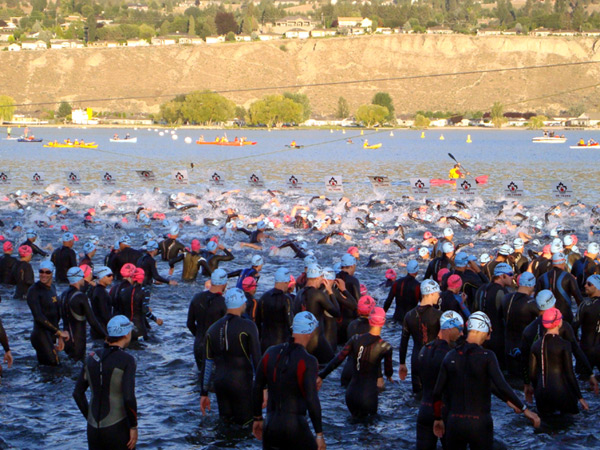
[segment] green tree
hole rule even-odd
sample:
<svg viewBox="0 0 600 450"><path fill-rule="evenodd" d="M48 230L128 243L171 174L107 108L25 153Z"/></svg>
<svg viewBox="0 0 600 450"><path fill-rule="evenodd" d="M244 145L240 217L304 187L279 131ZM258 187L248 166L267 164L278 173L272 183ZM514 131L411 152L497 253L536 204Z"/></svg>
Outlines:
<svg viewBox="0 0 600 450"><path fill-rule="evenodd" d="M192 36L196 36L195 19L193 15L192 15L189 16L188 25L188 34Z"/></svg>
<svg viewBox="0 0 600 450"><path fill-rule="evenodd" d="M387 108L388 114L386 117L386 121L393 123L395 123L395 116L394 112L395 110L393 105L393 101L391 97L388 93L384 92L377 92L373 98L371 103L374 105L378 105Z"/></svg>
<svg viewBox="0 0 600 450"><path fill-rule="evenodd" d="M66 117L71 114L72 110L72 106L67 102L63 101L64 102L61 102L57 110L56 116L60 118L62 118Z"/></svg>
<svg viewBox="0 0 600 450"><path fill-rule="evenodd" d="M285 98L288 98L295 102L300 104L303 108L303 112L302 121L303 122L309 119L312 111L311 109L310 102L306 94L285 92L284 95Z"/></svg>
<svg viewBox="0 0 600 450"><path fill-rule="evenodd" d="M355 118L357 122L362 123L367 127L371 127L375 125L382 125L386 121L389 114L389 110L384 106L372 104L360 106L355 114Z"/></svg>
<svg viewBox="0 0 600 450"><path fill-rule="evenodd" d="M182 114L181 110L183 103L179 101L173 100L174 101L167 102L160 105L160 118L170 124L181 123L183 122Z"/></svg>
<svg viewBox="0 0 600 450"><path fill-rule="evenodd" d="M250 105L249 114L249 123L255 125L275 126L280 127L286 123L293 123L297 124L302 122L303 112L303 108L301 104L297 103L292 100L281 95L268 95Z"/></svg>
<svg viewBox="0 0 600 450"><path fill-rule="evenodd" d="M426 128L428 127L430 123L430 119L421 114L416 114L414 122L414 126L420 128Z"/></svg>
<svg viewBox="0 0 600 450"><path fill-rule="evenodd" d="M139 32L139 37L143 39L149 40L153 37L154 37L156 33L154 28L151 26L147 24L144 23L140 25Z"/></svg>
<svg viewBox="0 0 600 450"><path fill-rule="evenodd" d="M336 114L336 118L341 119L347 118L350 114L349 106L347 100L343 97L339 97L338 100Z"/></svg>
<svg viewBox="0 0 600 450"><path fill-rule="evenodd" d="M86 23L87 21L88 33L88 42L93 42L96 40L97 34L97 23L95 14L92 12L87 18Z"/></svg>
<svg viewBox="0 0 600 450"><path fill-rule="evenodd" d="M246 109L242 106L236 106L235 111L235 118L236 118L241 121L245 121L247 114L247 113Z"/></svg>
<svg viewBox="0 0 600 450"><path fill-rule="evenodd" d="M13 98L9 96L5 95L0 95L0 122L5 121L11 121L15 110L15 102Z"/></svg>
<svg viewBox="0 0 600 450"><path fill-rule="evenodd" d="M548 120L547 116L542 115L532 116L529 122L529 128L532 129L539 129L543 127L544 125L544 121Z"/></svg>
<svg viewBox="0 0 600 450"><path fill-rule="evenodd" d="M501 102L495 102L492 107L491 112L491 120L495 127L500 128L508 120L504 116L504 108Z"/></svg>
<svg viewBox="0 0 600 450"><path fill-rule="evenodd" d="M225 40L228 42L235 42L235 33L233 31L229 31L226 35Z"/></svg>
<svg viewBox="0 0 600 450"><path fill-rule="evenodd" d="M215 22L217 30L218 35L225 35L229 32L238 33L239 26L233 14L233 13L218 11L215 16Z"/></svg>
<svg viewBox="0 0 600 450"><path fill-rule="evenodd" d="M184 121L197 124L207 124L220 123L233 119L235 114L235 104L230 100L219 94L208 91L198 91L187 95L181 107L181 114Z"/></svg>

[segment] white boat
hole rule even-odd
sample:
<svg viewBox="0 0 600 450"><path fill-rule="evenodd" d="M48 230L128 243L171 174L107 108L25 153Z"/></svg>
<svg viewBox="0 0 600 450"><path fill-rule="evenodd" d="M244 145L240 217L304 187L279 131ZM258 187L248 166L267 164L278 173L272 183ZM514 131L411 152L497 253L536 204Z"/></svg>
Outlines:
<svg viewBox="0 0 600 450"><path fill-rule="evenodd" d="M591 148L600 148L600 144L596 143L595 144L587 145L578 145L570 146L570 149L574 149Z"/></svg>
<svg viewBox="0 0 600 450"><path fill-rule="evenodd" d="M21 138L22 137L15 137L11 136L11 137L6 136L8 137L2 139L7 140L17 140Z"/></svg>
<svg viewBox="0 0 600 450"><path fill-rule="evenodd" d="M121 138L115 139L111 138L110 141L112 143L137 143L137 137L129 137L131 138L127 138L119 139Z"/></svg>
<svg viewBox="0 0 600 450"><path fill-rule="evenodd" d="M533 143L537 143L556 144L565 143L567 140L567 138L558 136L553 137L547 136L544 136L540 137L534 137L532 140Z"/></svg>

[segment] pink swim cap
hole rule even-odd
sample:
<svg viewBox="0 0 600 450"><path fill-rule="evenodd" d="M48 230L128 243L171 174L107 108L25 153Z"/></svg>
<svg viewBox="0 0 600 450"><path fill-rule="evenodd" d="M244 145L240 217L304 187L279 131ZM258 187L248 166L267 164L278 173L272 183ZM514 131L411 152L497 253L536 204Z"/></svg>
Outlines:
<svg viewBox="0 0 600 450"><path fill-rule="evenodd" d="M61 227L61 231L66 232L69 230L67 225L62 225Z"/></svg>
<svg viewBox="0 0 600 450"><path fill-rule="evenodd" d="M359 251L357 247L356 246L352 246L348 248L347 253L353 255L356 253L359 253Z"/></svg>
<svg viewBox="0 0 600 450"><path fill-rule="evenodd" d="M430 231L426 231L423 236L424 241L425 240L430 239L434 236L433 235Z"/></svg>
<svg viewBox="0 0 600 450"><path fill-rule="evenodd" d="M444 268L440 270L437 275L437 280L440 284L441 283L444 276L450 272L447 268Z"/></svg>
<svg viewBox="0 0 600 450"><path fill-rule="evenodd" d="M145 273L143 269L141 268L136 268L132 277L132 280L137 283L143 283L145 277Z"/></svg>
<svg viewBox="0 0 600 450"><path fill-rule="evenodd" d="M546 254L551 254L551 245L549 244L543 247L543 253Z"/></svg>
<svg viewBox="0 0 600 450"><path fill-rule="evenodd" d="M294 276L292 275L290 275L290 281L288 285L288 289L291 288L293 288L296 284L296 280Z"/></svg>
<svg viewBox="0 0 600 450"><path fill-rule="evenodd" d="M450 289L459 289L462 285L463 283L461 278L459 275L453 274L448 278L448 282L447 282L449 290Z"/></svg>
<svg viewBox="0 0 600 450"><path fill-rule="evenodd" d="M542 317L542 321L543 325L546 329L550 329L555 328L559 326L562 319L562 314L558 309L553 307L545 311Z"/></svg>
<svg viewBox="0 0 600 450"><path fill-rule="evenodd" d="M193 252L197 252L200 250L201 246L200 242L198 239L194 239L191 243L191 249Z"/></svg>
<svg viewBox="0 0 600 450"><path fill-rule="evenodd" d="M385 274L385 278L389 280L396 280L397 276L397 274L394 269L391 268L387 270Z"/></svg>
<svg viewBox="0 0 600 450"><path fill-rule="evenodd" d="M121 276L125 278L129 278L134 276L136 268L136 266L130 263L127 263L121 267L120 272Z"/></svg>
<svg viewBox="0 0 600 450"><path fill-rule="evenodd" d="M383 308L379 307L375 307L372 311L369 316L369 325L372 326L376 326L381 327L385 324L386 318L386 314Z"/></svg>
<svg viewBox="0 0 600 450"><path fill-rule="evenodd" d="M362 295L366 295L368 291L366 286L365 285L361 283L360 286L360 294Z"/></svg>
<svg viewBox="0 0 600 450"><path fill-rule="evenodd" d="M287 214L285 214L283 218L285 223L290 223L292 220L291 216Z"/></svg>
<svg viewBox="0 0 600 450"><path fill-rule="evenodd" d="M242 287L244 291L244 292L248 292L257 287L256 278L248 276L250 277L243 278L245 279L242 282Z"/></svg>
<svg viewBox="0 0 600 450"><path fill-rule="evenodd" d="M92 270L90 266L86 264L82 264L82 265L78 267L84 272L84 277L88 277L92 272Z"/></svg>
<svg viewBox="0 0 600 450"><path fill-rule="evenodd" d="M20 257L24 257L28 256L32 254L32 249L30 246L26 245L21 245L18 250L19 254Z"/></svg>
<svg viewBox="0 0 600 450"><path fill-rule="evenodd" d="M3 250L5 253L8 252L12 252L13 250L13 244L9 241L5 241L3 245Z"/></svg>
<svg viewBox="0 0 600 450"><path fill-rule="evenodd" d="M376 304L375 300L371 296L365 295L360 298L358 302L357 309L358 314L364 316L368 316L372 311L374 307L375 309Z"/></svg>

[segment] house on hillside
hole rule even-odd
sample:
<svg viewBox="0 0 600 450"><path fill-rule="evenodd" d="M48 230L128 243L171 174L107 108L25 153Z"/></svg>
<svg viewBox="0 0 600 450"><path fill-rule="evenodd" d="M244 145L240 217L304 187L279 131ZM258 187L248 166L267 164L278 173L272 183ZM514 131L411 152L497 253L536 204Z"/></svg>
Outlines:
<svg viewBox="0 0 600 450"><path fill-rule="evenodd" d="M284 37L288 39L308 39L310 36L310 31L302 29L303 28L294 28L288 30L284 32Z"/></svg>
<svg viewBox="0 0 600 450"><path fill-rule="evenodd" d="M372 21L368 18L356 17L338 17L338 28L361 28L365 30L370 31L373 25Z"/></svg>
<svg viewBox="0 0 600 450"><path fill-rule="evenodd" d="M530 35L535 36L541 37L545 37L549 36L552 32L552 30L542 27L540 28L538 28L530 32Z"/></svg>
<svg viewBox="0 0 600 450"><path fill-rule="evenodd" d="M478 29L477 32L477 36L496 36L501 35L504 33L498 28L486 28L482 29Z"/></svg>
<svg viewBox="0 0 600 450"><path fill-rule="evenodd" d="M84 48L84 41L75 40L63 39L65 40L57 39L50 39L50 49L61 49L80 48Z"/></svg>
<svg viewBox="0 0 600 450"><path fill-rule="evenodd" d="M271 33L263 33L258 35L258 38L260 41L264 41L277 40L282 38L282 35Z"/></svg>
<svg viewBox="0 0 600 450"><path fill-rule="evenodd" d="M177 42L175 37L169 36L161 36L157 37L153 37L151 40L151 44L155 46L160 46L175 45Z"/></svg>
<svg viewBox="0 0 600 450"><path fill-rule="evenodd" d="M0 30L7 31L12 31L17 29L18 28L16 24L13 22L0 19Z"/></svg>
<svg viewBox="0 0 600 450"><path fill-rule="evenodd" d="M225 36L223 35L219 36L207 36L206 39L206 44L211 44L224 43L225 41Z"/></svg>
<svg viewBox="0 0 600 450"><path fill-rule="evenodd" d="M587 30L589 31L585 31L582 33L584 36L595 37L599 37L600 35L600 30Z"/></svg>
<svg viewBox="0 0 600 450"><path fill-rule="evenodd" d="M145 39L141 39L137 38L139 39L128 39L126 43L128 48L129 47L143 47L148 46L151 44Z"/></svg>
<svg viewBox="0 0 600 450"><path fill-rule="evenodd" d="M444 26L437 26L433 27L427 28L426 33L429 34L453 34L453 30L449 28Z"/></svg>
<svg viewBox="0 0 600 450"><path fill-rule="evenodd" d="M251 42L252 40L252 36L248 34L238 34L240 35L236 35L235 38L236 42Z"/></svg>
<svg viewBox="0 0 600 450"><path fill-rule="evenodd" d="M324 29L320 28L318 29L314 29L310 31L311 37L315 38L320 37L336 36L337 32L335 29Z"/></svg>
<svg viewBox="0 0 600 450"><path fill-rule="evenodd" d="M47 48L47 43L41 40L37 40L35 41L26 41L22 42L21 46L22 50L46 50Z"/></svg>
<svg viewBox="0 0 600 450"><path fill-rule="evenodd" d="M377 27L375 31L376 35L377 34L391 35L393 31L392 30L391 28L387 27Z"/></svg>
<svg viewBox="0 0 600 450"><path fill-rule="evenodd" d="M9 31L4 31L0 32L0 42L8 42L10 37L13 36L13 33Z"/></svg>
<svg viewBox="0 0 600 450"><path fill-rule="evenodd" d="M552 35L557 36L576 36L580 33L574 30L564 30L558 29L560 30L554 30L552 31Z"/></svg>
<svg viewBox="0 0 600 450"><path fill-rule="evenodd" d="M21 51L21 46L19 44L13 43L8 46L8 51Z"/></svg>
<svg viewBox="0 0 600 450"><path fill-rule="evenodd" d="M566 126L579 127L598 127L600 123L600 113L584 113L576 118L572 118L566 121Z"/></svg>

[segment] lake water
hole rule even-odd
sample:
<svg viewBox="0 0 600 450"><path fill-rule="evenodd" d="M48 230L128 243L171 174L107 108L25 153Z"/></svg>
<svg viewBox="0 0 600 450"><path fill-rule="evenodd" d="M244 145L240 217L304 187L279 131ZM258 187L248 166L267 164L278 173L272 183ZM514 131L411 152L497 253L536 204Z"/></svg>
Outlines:
<svg viewBox="0 0 600 450"><path fill-rule="evenodd" d="M132 237L135 248L141 246L146 229L136 224L134 212L139 205L164 214L173 222L190 215L179 239L185 243L220 233L226 246L233 249L236 259L222 266L228 271L248 266L254 251L238 247L243 235L222 234L217 227L204 227L204 217L222 219L221 209L237 207L251 224L261 213L272 217L274 205L266 192L248 188L245 178L259 170L268 188L285 190L285 181L291 173L300 177L307 187L302 193L284 193L279 196L281 212L300 203L342 218L342 224L330 229L347 229L353 238L349 242L335 238L329 246L315 244L325 233L284 228L273 231L276 244L285 238L303 238L323 265L333 265L350 245L358 245L363 256L357 274L381 305L388 293L381 285L386 268L394 266L401 276L404 271L395 264L413 257L425 229L441 236L442 223L416 224L405 216L424 202L400 198L411 193L404 182L412 177L445 178L453 162L447 155L451 152L474 175L490 175L490 182L479 190L480 197L468 203L468 210L482 226L494 224L499 210L508 203L501 196L503 181L511 178L525 181L524 209L535 223L557 201L551 196L551 180L573 180L574 197L590 205L551 216L538 237L545 244L550 230L561 224L576 231L584 249L595 214L591 208L598 199L596 149L569 150L568 145L532 145L531 138L541 132L477 130L426 130L422 140L420 131L367 131L360 137L360 131L298 130L227 130L228 137L243 136L259 144L246 147L212 147L184 143L185 136L196 140L201 133L207 141L223 133L215 130L177 130L178 140L151 130L68 129L42 128L31 131L46 141L81 138L99 143L99 149L60 149L0 140L0 170L11 172L12 186L0 186L0 192L35 190L28 180L34 171L42 171L52 191L61 190L67 171L78 171L83 183L77 189L86 194L65 200L72 210L64 221L81 240L74 247L79 253L88 236L97 235L102 243L94 262L99 266L111 243L126 232ZM202 288L203 278L196 284L154 287L151 303L156 315L165 319L164 327L153 326L151 339L130 350L138 362L136 387L140 426L139 448L164 449L261 448L248 432L225 429L218 425L216 400L210 416L200 416L198 376L192 353L193 339L185 325L190 298ZM0 314L8 333L15 360L13 368L5 371L0 386L0 448L31 449L86 448L85 422L70 395L82 364L73 364L63 354L60 368L39 368L29 338L33 320L26 303L12 299L12 290L1 288ZM410 393L410 380L390 386L380 397L380 417L368 426L351 422L339 383L340 369L329 377L320 393L327 447L338 449L394 449L414 447L417 404ZM524 449L539 448L597 448L600 444L597 424L600 402L585 390L591 410L576 417L574 423L551 434L535 434L526 421L495 399L493 403L496 448ZM44 217L50 202L24 198L20 210L10 201L0 202L0 218L6 223L1 233L17 243L24 239L22 233L10 232L15 219L23 222L25 229ZM490 252L528 226L475 238L474 230L455 227L458 242L475 241L474 254ZM272 287L275 268L285 264L298 276L303 264L286 251L276 254L264 249L266 262L256 296ZM332 175L342 175L345 193L359 209L347 211L342 204L309 203L310 196L324 194L324 179ZM381 224L380 229L362 230L355 218L364 218L367 202L376 198L389 199L392 209L372 209ZM397 219L405 226L408 251L386 244L380 231L391 229ZM167 208L167 194L180 191L198 194L186 200L202 207L181 212ZM382 335L394 345L394 370L397 375L400 327L389 324ZM171 170L189 169L191 185L178 188L169 179ZM61 233L55 228L39 228L41 244L57 246ZM393 186L374 192L367 179L369 175L388 175ZM101 222L87 229L81 223L82 211L95 206ZM209 176L217 170L227 179L225 188L207 192ZM138 144L112 144L107 141L115 132L123 136L127 130L138 139ZM598 139L599 132L566 131L567 142L573 145L581 137ZM149 185L141 182L134 170L153 170L158 179ZM442 199L458 196L450 187L433 188L430 196ZM108 170L118 179L115 188L102 187L99 176ZM371 253L387 263L371 269L364 264ZM363 139L384 144L380 150L363 150ZM157 237L169 230L158 221L150 227ZM241 188L238 194L222 197L221 190ZM294 140L305 148L290 150L284 146ZM436 222L445 212L445 205L439 212L430 211ZM131 192L129 196L111 195L113 189ZM115 208L101 211L98 201L103 201ZM158 270L165 275L169 267L160 261ZM157 185L164 193L149 192ZM219 202L214 210L207 201ZM507 210L504 217L514 221ZM465 143L469 133L473 143ZM174 278L182 273L179 265ZM123 229L113 228L118 221Z"/></svg>

